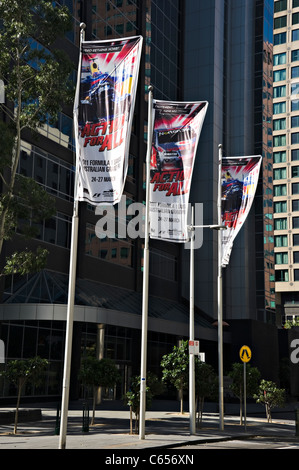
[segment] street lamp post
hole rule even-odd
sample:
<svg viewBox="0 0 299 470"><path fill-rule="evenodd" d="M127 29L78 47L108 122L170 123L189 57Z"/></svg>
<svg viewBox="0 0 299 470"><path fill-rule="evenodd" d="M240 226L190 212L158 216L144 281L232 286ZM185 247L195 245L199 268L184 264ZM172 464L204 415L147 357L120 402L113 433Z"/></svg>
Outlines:
<svg viewBox="0 0 299 470"><path fill-rule="evenodd" d="M222 430L224 429L224 413L223 392L224 394L223 385L223 302L222 295L223 297L222 286L222 242L221 233L219 230L218 235L218 269L217 286L218 308L218 364L219 386L219 429ZM221 143L218 147L219 151L218 156L218 191L217 208L218 224L221 225L222 218L221 211L221 184L222 162L222 146Z"/></svg>
<svg viewBox="0 0 299 470"><path fill-rule="evenodd" d="M194 321L194 232L196 228L208 228L216 230L222 230L227 228L221 225L194 225L194 211L192 206L191 211L191 225L188 226L188 230L191 232L190 241L190 298L189 303L190 301L189 310L190 308L189 321L189 342L194 341L194 328L195 330ZM195 354L190 352L189 357L189 403L190 425L190 434L194 435L196 431L196 424L195 401Z"/></svg>
<svg viewBox="0 0 299 470"><path fill-rule="evenodd" d="M143 272L143 286L142 309L142 327L141 350L141 363L140 386L140 409L139 420L140 424L139 428L139 439L145 439L145 423L146 401L146 382L147 374L146 370L147 364L147 340L148 318L148 304L149 282L149 234L150 230L149 207L149 195L150 173L150 162L152 138L152 128L153 124L152 119L153 86L149 86L148 101L148 138L146 160L146 202L145 225L144 257Z"/></svg>
<svg viewBox="0 0 299 470"><path fill-rule="evenodd" d="M63 383L60 428L59 445L59 449L66 449L66 438L68 414L70 380L71 364L72 344L73 334L74 310L76 278L77 256L79 222L79 203L77 199L77 173L76 171L75 180L75 189L72 221L71 244L69 276L68 301L67 308L66 332L65 343L65 353L64 362ZM85 37L85 23L80 23L80 44L82 43ZM80 71L81 63L81 57L80 55L79 69ZM78 84L80 79L78 73Z"/></svg>

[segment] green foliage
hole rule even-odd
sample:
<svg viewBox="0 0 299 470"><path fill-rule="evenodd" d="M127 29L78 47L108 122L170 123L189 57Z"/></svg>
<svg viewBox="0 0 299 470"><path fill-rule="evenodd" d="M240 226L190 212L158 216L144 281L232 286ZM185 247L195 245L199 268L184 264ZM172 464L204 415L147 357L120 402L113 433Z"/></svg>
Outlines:
<svg viewBox="0 0 299 470"><path fill-rule="evenodd" d="M161 361L162 373L162 382L169 382L175 386L178 390L182 390L188 387L189 367L188 341L182 341L180 346L174 346L172 352L168 354L163 356Z"/></svg>
<svg viewBox="0 0 299 470"><path fill-rule="evenodd" d="M232 370L227 374L232 379L232 383L230 387L235 396L237 396L241 401L244 394L244 363L237 363L232 364ZM252 367L250 364L246 364L246 395L252 397L257 391L260 379L260 372L256 367Z"/></svg>
<svg viewBox="0 0 299 470"><path fill-rule="evenodd" d="M0 194L0 215L6 213L4 229L4 239L7 240L11 239L17 230L19 234L27 238L36 237L39 232L38 224L54 215L56 211L55 204L55 199L51 196L36 182L32 179L17 175L16 178L16 184L13 195L6 193Z"/></svg>
<svg viewBox="0 0 299 470"><path fill-rule="evenodd" d="M242 408L244 393L244 363L232 363L232 370L228 374L232 381L230 388L235 396L239 398L240 408L240 424L242 424ZM260 373L258 369L254 367L247 363L246 366L246 396L253 396L257 392L260 379Z"/></svg>
<svg viewBox="0 0 299 470"><path fill-rule="evenodd" d="M135 376L131 378L130 385L130 390L126 393L125 397L125 401L128 406L132 407L133 412L137 415L139 413L140 403L140 376ZM148 372L147 376L146 397L146 408L148 409L150 408L153 396L160 390L159 383L158 379L156 375Z"/></svg>
<svg viewBox="0 0 299 470"><path fill-rule="evenodd" d="M118 370L113 360L109 359L110 358L97 359L93 357L88 357L82 360L81 367L79 373L79 380L81 380L84 385L98 387L113 387L120 379L120 375Z"/></svg>
<svg viewBox="0 0 299 470"><path fill-rule="evenodd" d="M263 379L260 383L257 394L254 394L253 398L255 399L257 403L264 404L266 410L266 414L268 422L271 422L271 409L275 407L280 407L284 406L285 400L285 389L279 389L275 383L271 381L267 381Z"/></svg>
<svg viewBox="0 0 299 470"><path fill-rule="evenodd" d="M14 125L5 123L4 121L0 120L0 174L3 179L3 173L5 168L11 164L11 157L14 145L15 135L15 129ZM1 51L0 56L1 58Z"/></svg>
<svg viewBox="0 0 299 470"><path fill-rule="evenodd" d="M131 378L129 391L125 394L125 402L132 410L135 414L137 416L139 415L140 403L140 376L135 376ZM149 407L151 402L151 397L150 388L147 384L146 389L146 408L148 408Z"/></svg>
<svg viewBox="0 0 299 470"><path fill-rule="evenodd" d="M82 360L81 366L78 377L83 384L88 387L92 387L93 391L93 412L91 424L94 424L95 416L96 398L98 387L113 387L120 379L120 375L118 370L113 360L109 359L110 358L97 359L91 356L89 356Z"/></svg>
<svg viewBox="0 0 299 470"><path fill-rule="evenodd" d="M0 122L0 177L2 185L2 193L0 197L0 255L5 240L10 240L16 231L27 238L38 235L38 224L52 216L56 212L54 200L44 189L33 180L16 174L20 156L22 130L28 129L35 133L43 124L54 124L63 106L72 103L74 94L74 85L71 77L73 66L67 55L55 48L55 43L73 27L69 9L49 0L1 0L0 5L1 30L0 41L0 78L4 81L6 102L0 105L0 111L6 115L5 122ZM45 250L38 250L35 254L26 250L22 253L15 253L8 259L8 263L2 274L34 272L46 266Z"/></svg>
<svg viewBox="0 0 299 470"><path fill-rule="evenodd" d="M69 77L72 71L72 66L67 56L60 51L54 50L53 43L66 32L71 29L71 18L67 7L59 7L49 0L24 0L20 1L2 0L0 4L0 16L3 24L0 40L0 76L4 80L6 97L10 101L15 104L15 113L11 113L8 109L4 108L12 120L19 119L20 127L34 129L47 121L49 115L55 119L62 103L69 102L71 96L70 91L72 86Z"/></svg>
<svg viewBox="0 0 299 470"><path fill-rule="evenodd" d="M195 362L195 392L199 410L198 417L198 423L201 427L203 412L203 408L205 399L209 398L213 400L218 396L218 378L212 366L204 362L202 362L197 359Z"/></svg>
<svg viewBox="0 0 299 470"><path fill-rule="evenodd" d="M22 252L16 252L6 259L6 264L3 271L5 275L17 274L25 275L25 274L38 272L45 267L48 254L48 251L38 246L36 252L26 250Z"/></svg>
<svg viewBox="0 0 299 470"><path fill-rule="evenodd" d="M1 376L10 382L18 386L20 382L24 385L28 381L35 385L40 385L42 378L42 371L48 366L48 361L37 356L37 357L27 359L19 360L13 360L8 363L5 371L1 372Z"/></svg>
<svg viewBox="0 0 299 470"><path fill-rule="evenodd" d="M125 402L130 408L130 414L135 413L135 433L139 432L138 431L139 418L140 402L140 376L135 376L131 378L130 385L130 390L125 394L124 398ZM156 375L148 372L147 376L146 397L146 409L149 409L151 405L153 396L161 391L161 385ZM132 434L132 415L130 421L130 428Z"/></svg>
<svg viewBox="0 0 299 470"><path fill-rule="evenodd" d="M180 346L174 346L172 352L168 354L163 356L161 361L162 373L162 381L166 383L171 383L180 393L181 409L181 413L183 413L183 394L184 390L188 387L189 381L189 360L188 341L182 341Z"/></svg>
<svg viewBox="0 0 299 470"><path fill-rule="evenodd" d="M291 329L293 327L298 327L299 325L299 319L297 316L295 319L291 320L287 320L284 325L283 324L284 329Z"/></svg>
<svg viewBox="0 0 299 470"><path fill-rule="evenodd" d="M48 367L48 361L37 356L36 357L27 359L19 360L14 360L7 363L6 370L0 373L0 377L1 376L17 387L17 401L15 417L14 431L15 435L17 433L18 417L18 413L20 402L21 393L24 386L27 382L29 382L34 385L38 385L42 383L44 370Z"/></svg>
<svg viewBox="0 0 299 470"><path fill-rule="evenodd" d="M197 361L195 363L195 385L196 395L201 398L209 398L213 400L217 397L218 389L218 378L212 366L204 362Z"/></svg>

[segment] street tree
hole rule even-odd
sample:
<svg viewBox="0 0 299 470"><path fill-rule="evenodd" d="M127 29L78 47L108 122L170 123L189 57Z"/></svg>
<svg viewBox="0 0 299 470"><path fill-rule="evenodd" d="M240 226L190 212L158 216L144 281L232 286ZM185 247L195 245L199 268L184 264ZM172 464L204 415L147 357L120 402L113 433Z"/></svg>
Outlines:
<svg viewBox="0 0 299 470"><path fill-rule="evenodd" d="M48 0L0 0L1 31L0 40L0 79L4 83L5 99L0 105L0 182L1 186L0 207L0 255L3 248L4 241L12 238L16 231L26 237L36 235L36 224L56 213L54 199L49 196L38 183L18 173L22 139L25 132L33 133L36 141L38 137L38 131L41 127L55 123L62 106L71 102L73 94L73 85L70 76L73 68L71 62L62 51L55 48L55 44L71 27L71 18L68 9ZM45 263L47 251L40 248L34 253L26 248L23 252L14 252L0 274L27 273L40 269Z"/></svg>
<svg viewBox="0 0 299 470"><path fill-rule="evenodd" d="M14 384L17 388L17 400L15 416L14 430L14 434L18 433L17 432L18 421L18 417L21 395L22 391L24 387L28 382L36 386L41 384L44 376L43 372L48 365L48 361L37 356L36 357L27 359L19 360L13 360L8 363L5 371L1 372L0 375L9 382Z"/></svg>
<svg viewBox="0 0 299 470"><path fill-rule="evenodd" d="M232 381L230 388L235 396L239 398L240 406L240 424L242 424L242 406L244 394L244 365L240 363L232 363L232 370L228 374ZM246 364L246 396L252 397L256 393L258 389L260 378L260 372L256 367L252 367L250 364Z"/></svg>
<svg viewBox="0 0 299 470"><path fill-rule="evenodd" d="M108 358L104 358L99 360L93 357L88 357L83 359L81 365L79 373L79 378L84 386L92 388L93 404L93 410L91 423L93 426L95 419L95 411L96 405L97 391L99 387L108 388L114 387L114 386L120 379L120 375L118 370L113 360Z"/></svg>
<svg viewBox="0 0 299 470"><path fill-rule="evenodd" d="M285 400L285 389L279 389L275 383L271 381L267 381L263 379L260 383L257 393L252 397L257 401L255 402L265 405L266 416L268 422L272 422L271 410L275 407L280 407L284 406Z"/></svg>
<svg viewBox="0 0 299 470"><path fill-rule="evenodd" d="M140 401L140 376L133 376L130 381L130 389L126 393L124 397L125 403L129 406L130 412L130 434L133 434L133 412L135 415L135 433L137 434L139 429ZM153 396L158 394L162 391L162 387L161 383L156 375L148 371L147 379L146 394L146 409L150 408L152 402Z"/></svg>
<svg viewBox="0 0 299 470"><path fill-rule="evenodd" d="M165 383L171 383L179 391L180 399L180 413L183 414L183 398L184 390L188 388L189 382L189 362L188 341L181 341L181 344L178 346L174 346L172 352L163 356L161 361L162 373L162 381Z"/></svg>
<svg viewBox="0 0 299 470"><path fill-rule="evenodd" d="M212 366L204 362L197 360L195 362L195 383L196 405L196 409L198 409L198 426L201 427L202 422L203 410L205 398L215 399L217 397L218 389L218 380L217 375Z"/></svg>

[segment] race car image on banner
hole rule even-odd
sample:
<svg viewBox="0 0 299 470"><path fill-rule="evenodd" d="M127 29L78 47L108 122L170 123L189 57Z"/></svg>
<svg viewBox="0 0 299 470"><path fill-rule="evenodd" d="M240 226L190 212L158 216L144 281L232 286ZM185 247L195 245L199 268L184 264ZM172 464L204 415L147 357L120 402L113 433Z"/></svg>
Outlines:
<svg viewBox="0 0 299 470"><path fill-rule="evenodd" d="M77 87L74 109L74 116L77 162L77 173L78 181L76 198L80 201L86 201L92 204L115 204L120 201L123 191L128 165L128 157L130 138L140 62L142 43L142 37L138 36L110 41L82 41L82 47L79 74L80 81Z"/></svg>
<svg viewBox="0 0 299 470"><path fill-rule="evenodd" d="M222 225L226 225L226 230L221 230L222 240L222 258L221 263L222 267L228 265L233 244L233 242L245 221L252 205L255 194L258 181L262 157L260 156L249 156L247 157L236 157L226 158L222 160L221 173L221 213Z"/></svg>
<svg viewBox="0 0 299 470"><path fill-rule="evenodd" d="M149 205L150 221L150 237L167 241L180 242L186 242L189 236L187 228L188 202L195 156L199 138L208 106L206 101L189 103L185 102L173 102L153 100L153 123L152 150L150 168L150 201Z"/></svg>

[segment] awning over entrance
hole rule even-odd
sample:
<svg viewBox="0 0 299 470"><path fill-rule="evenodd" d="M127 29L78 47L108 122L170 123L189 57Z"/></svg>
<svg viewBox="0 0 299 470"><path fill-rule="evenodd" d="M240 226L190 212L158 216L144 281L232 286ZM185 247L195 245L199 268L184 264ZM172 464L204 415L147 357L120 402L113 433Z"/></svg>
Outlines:
<svg viewBox="0 0 299 470"><path fill-rule="evenodd" d="M142 294L134 291L84 279L77 279L76 283L75 308L75 320L110 323L140 328L141 324L142 304ZM66 306L68 299L68 276L60 273L44 270L27 278L23 277L18 284L14 283L14 293L6 294L3 300L2 313L2 319L8 319L4 312L10 311L13 316L17 314L12 304L18 304L18 310L24 305L22 317L24 319L25 311L32 312L29 319L32 319L33 311L33 306L39 314L35 313L35 318L42 320L45 316L54 315L54 313L46 313L51 311L51 304L55 306L55 311L61 313L59 319L63 320L66 309L61 307ZM164 330L169 333L173 330L183 330L188 336L189 312L189 307L180 303L156 297L149 296L149 328L158 331ZM196 314L195 323L195 328L201 330L201 337L204 330L212 338L216 332L212 323ZM57 312L54 318L58 319ZM31 304L30 311L28 304Z"/></svg>

